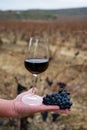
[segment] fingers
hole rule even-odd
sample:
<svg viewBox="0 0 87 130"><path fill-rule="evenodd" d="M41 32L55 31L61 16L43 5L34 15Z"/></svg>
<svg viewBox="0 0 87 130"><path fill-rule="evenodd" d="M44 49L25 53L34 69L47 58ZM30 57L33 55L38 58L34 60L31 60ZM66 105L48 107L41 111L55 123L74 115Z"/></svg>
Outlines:
<svg viewBox="0 0 87 130"><path fill-rule="evenodd" d="M70 109L61 110L60 108L59 112L67 114L70 113Z"/></svg>
<svg viewBox="0 0 87 130"><path fill-rule="evenodd" d="M47 105L43 105L39 106L40 111L55 111L59 110L59 106L55 106Z"/></svg>
<svg viewBox="0 0 87 130"><path fill-rule="evenodd" d="M26 92L30 94L35 94L37 92L37 88L31 88L31 89Z"/></svg>
<svg viewBox="0 0 87 130"><path fill-rule="evenodd" d="M42 105L38 107L39 111L42 111L40 112L45 111L51 111L63 113L68 114L70 111L70 109L61 110L59 107L60 106L56 106L46 105Z"/></svg>

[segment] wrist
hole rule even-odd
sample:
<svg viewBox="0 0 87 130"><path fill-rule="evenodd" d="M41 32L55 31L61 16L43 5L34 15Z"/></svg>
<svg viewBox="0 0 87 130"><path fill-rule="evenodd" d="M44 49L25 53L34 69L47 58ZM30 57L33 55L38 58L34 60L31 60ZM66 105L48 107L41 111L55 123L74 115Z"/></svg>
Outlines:
<svg viewBox="0 0 87 130"><path fill-rule="evenodd" d="M15 98L13 101L12 99L10 103L11 113L11 117L17 117L18 115L18 114L15 109Z"/></svg>
<svg viewBox="0 0 87 130"><path fill-rule="evenodd" d="M14 108L14 100L10 100L0 99L0 117L16 117L17 115L17 114Z"/></svg>

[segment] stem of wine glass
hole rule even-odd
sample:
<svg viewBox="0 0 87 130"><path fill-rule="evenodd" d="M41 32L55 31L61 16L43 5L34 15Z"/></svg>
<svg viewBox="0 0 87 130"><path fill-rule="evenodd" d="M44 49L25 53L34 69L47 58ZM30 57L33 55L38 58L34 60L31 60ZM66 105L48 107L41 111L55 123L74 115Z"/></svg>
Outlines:
<svg viewBox="0 0 87 130"><path fill-rule="evenodd" d="M34 91L35 86L36 88L37 80L37 74L33 74L34 81L33 82L33 87L32 91Z"/></svg>

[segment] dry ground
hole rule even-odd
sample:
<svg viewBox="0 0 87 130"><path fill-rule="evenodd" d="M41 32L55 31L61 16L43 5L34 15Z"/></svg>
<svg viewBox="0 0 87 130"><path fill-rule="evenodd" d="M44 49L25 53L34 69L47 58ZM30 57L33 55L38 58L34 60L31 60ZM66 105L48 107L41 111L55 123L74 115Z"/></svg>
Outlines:
<svg viewBox="0 0 87 130"><path fill-rule="evenodd" d="M43 37L48 37L49 41L50 53L50 55L52 59L48 68L47 71L40 75L39 78L38 85L38 90L40 95L45 95L43 94L54 92L52 91L57 91L58 87L56 84L59 80L60 81L67 83L67 89L71 94L71 99L73 103L73 105L71 111L69 115L60 114L60 116L56 122L52 122L51 112L50 114L49 112L48 118L46 122L43 122L40 114L35 114L34 118L33 119L29 118L28 122L32 125L29 125L30 129L39 130L51 130L55 129L56 130L87 130L87 32L86 28L83 29L76 26L76 28L71 29L71 26L67 31L67 27L63 28L55 28L52 23L51 27L51 31L47 23L41 25L40 26L38 22L36 28L34 28L36 23L32 23L32 28L28 28L27 30L24 25L22 29L21 22L21 24L15 23L16 26L12 26L12 22L10 27L9 21L8 23L1 23L0 30L0 96L1 98L12 99L16 96L16 93L17 85L14 77L16 76L21 84L27 87L28 89L31 84L32 80L32 76L24 67L24 60L27 46L28 42L28 37L33 34L34 35L38 35L38 34ZM46 77L50 77L48 78L53 81L53 84L50 88L45 81ZM2 126L1 125L1 129L12 129L7 125L2 128ZM31 26L31 24L26 23L29 27ZM39 32L37 29L38 25L39 27ZM46 24L46 28L45 29L45 24ZM6 121L8 120L7 118Z"/></svg>

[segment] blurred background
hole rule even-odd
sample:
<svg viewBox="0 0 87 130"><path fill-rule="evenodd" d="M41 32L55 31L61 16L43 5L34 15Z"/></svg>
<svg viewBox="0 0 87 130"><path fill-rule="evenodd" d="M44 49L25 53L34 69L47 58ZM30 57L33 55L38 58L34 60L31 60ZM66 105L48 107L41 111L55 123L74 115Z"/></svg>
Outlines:
<svg viewBox="0 0 87 130"><path fill-rule="evenodd" d="M85 0L81 1L77 0L77 2L71 0L71 1L66 0L58 1L57 0L51 1L47 0L41 1L37 0L36 2L32 0L32 2L29 0L22 1L18 0L14 1L5 0L1 0L0 3L0 98L9 99L13 99L20 93L27 90L32 87L33 80L32 79L32 75L25 69L24 64L25 55L27 50L27 46L29 42L29 36L37 36L44 37L48 38L49 42L50 58L50 63L48 69L43 73L39 75L37 86L39 95L45 95L49 93L57 92L59 88L58 83L61 82L66 84L66 88L69 93L70 91L70 96L73 103L70 114L66 115L62 113L51 112L47 113L48 112L39 113L35 114L30 117L26 117L21 119L14 118L9 118L4 119L0 118L0 130L59 130L87 130L87 1Z"/></svg>

